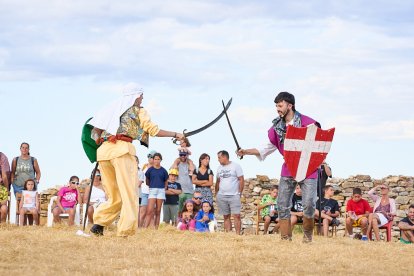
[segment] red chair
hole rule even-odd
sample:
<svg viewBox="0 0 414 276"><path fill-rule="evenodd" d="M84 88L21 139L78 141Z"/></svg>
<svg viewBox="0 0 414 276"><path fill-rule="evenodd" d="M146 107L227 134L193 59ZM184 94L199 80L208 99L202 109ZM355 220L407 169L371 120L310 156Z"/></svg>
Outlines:
<svg viewBox="0 0 414 276"><path fill-rule="evenodd" d="M381 229L386 229L387 235L387 242L391 242L392 238L392 232L393 220L390 221L386 224L378 228ZM370 240L372 240L372 229L370 233L368 233L369 235Z"/></svg>

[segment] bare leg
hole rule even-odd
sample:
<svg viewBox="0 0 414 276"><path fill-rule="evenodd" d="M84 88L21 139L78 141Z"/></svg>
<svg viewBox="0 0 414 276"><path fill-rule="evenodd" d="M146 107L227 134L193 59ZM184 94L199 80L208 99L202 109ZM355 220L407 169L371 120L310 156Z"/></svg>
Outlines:
<svg viewBox="0 0 414 276"><path fill-rule="evenodd" d="M222 216L224 217L224 228L226 232L230 232L232 227L231 226L231 221L230 219L231 215L229 214L230 215L226 215Z"/></svg>
<svg viewBox="0 0 414 276"><path fill-rule="evenodd" d="M19 212L19 226L23 226L24 224L24 220L26 212L24 208L21 208Z"/></svg>
<svg viewBox="0 0 414 276"><path fill-rule="evenodd" d="M346 220L346 230L348 235L352 235L353 233L353 220L349 217L347 217Z"/></svg>
<svg viewBox="0 0 414 276"><path fill-rule="evenodd" d="M93 224L93 214L95 210L93 207L94 206L88 206L88 219L89 223Z"/></svg>
<svg viewBox="0 0 414 276"><path fill-rule="evenodd" d="M369 220L365 217L364 216L361 220L361 230L363 235L367 235L368 221Z"/></svg>
<svg viewBox="0 0 414 276"><path fill-rule="evenodd" d="M268 233L268 230L271 220L270 216L265 216L264 219L264 231L263 233L264 235Z"/></svg>
<svg viewBox="0 0 414 276"><path fill-rule="evenodd" d="M160 223L160 215L163 203L163 200L161 199L156 199L156 208L155 219L154 223L155 229L158 229L158 227Z"/></svg>
<svg viewBox="0 0 414 276"><path fill-rule="evenodd" d="M293 229L298 220L298 217L295 215L291 215L290 219L291 221L291 228Z"/></svg>
<svg viewBox="0 0 414 276"><path fill-rule="evenodd" d="M241 231L241 218L240 214L235 214L233 215L234 221L234 223L237 236L238 235L240 235Z"/></svg>
<svg viewBox="0 0 414 276"><path fill-rule="evenodd" d="M140 210L139 227L142 228L144 226L146 215L147 206L140 206Z"/></svg>
<svg viewBox="0 0 414 276"><path fill-rule="evenodd" d="M6 204L2 204L0 209L1 211L1 216L0 223L6 222L7 212L8 212L8 208Z"/></svg>
<svg viewBox="0 0 414 276"><path fill-rule="evenodd" d="M372 222L372 227L375 235L376 241L380 241L379 228L378 224L379 222L379 218L377 214L374 214L374 216Z"/></svg>
<svg viewBox="0 0 414 276"><path fill-rule="evenodd" d="M61 222L60 215L62 212L60 208L59 207L55 207L53 210L53 218L54 216L53 222L55 223L59 223Z"/></svg>
<svg viewBox="0 0 414 276"><path fill-rule="evenodd" d="M371 236L370 234L372 230L373 222L372 224L373 219L373 215L374 215L372 212L370 215L369 213L368 220L368 225L367 230L368 236L370 236ZM370 240L372 239L369 237Z"/></svg>
<svg viewBox="0 0 414 276"><path fill-rule="evenodd" d="M154 207L156 199L154 198L150 198L152 199L148 199L148 203L146 213L145 222L144 227L147 228L149 227L151 222L153 221L154 217Z"/></svg>
<svg viewBox="0 0 414 276"><path fill-rule="evenodd" d="M68 210L69 217L68 221L68 225L70 226L74 225L75 212L75 208L72 208Z"/></svg>
<svg viewBox="0 0 414 276"><path fill-rule="evenodd" d="M323 221L323 236L328 237L329 223L331 222L326 218L324 218Z"/></svg>

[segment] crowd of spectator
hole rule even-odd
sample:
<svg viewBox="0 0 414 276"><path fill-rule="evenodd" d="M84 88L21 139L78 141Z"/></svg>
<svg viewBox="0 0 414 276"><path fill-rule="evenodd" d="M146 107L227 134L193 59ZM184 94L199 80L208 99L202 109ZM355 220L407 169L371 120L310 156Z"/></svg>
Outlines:
<svg viewBox="0 0 414 276"><path fill-rule="evenodd" d="M232 231L232 217L236 234L241 234L241 198L244 186L244 175L240 165L229 160L229 153L224 150L218 152L217 157L220 164L216 171L216 180L214 185L214 174L210 166L210 156L204 152L199 158L197 167L188 157L191 153L188 140L179 147L179 156L167 170L161 165L162 154L152 150L147 154L148 161L141 168L136 157L138 169L137 197L139 197L138 212L138 227L151 227L157 229L161 220L161 210L164 224L170 224L180 230L203 232L213 232L216 225L214 203L218 206L218 213L224 217L224 231ZM0 223L5 223L8 210L8 203L11 187L18 202L19 225L32 224L39 225L39 196L37 189L41 176L38 160L30 155L30 147L28 143L21 143L20 148L21 154L9 163L8 158L0 151ZM346 233L350 238L354 238L353 228L360 227L362 236L361 240L365 241L371 239L371 230L376 241L380 241L379 228L393 221L396 211L395 200L389 197L389 186L382 184L371 189L367 195L375 202L373 207L363 198L361 189L357 188L353 189L352 197L346 204L345 225ZM68 183L58 191L56 203L52 211L55 224L60 222L60 214L69 214L69 225L74 225L75 205L87 202L90 193L90 202L86 209L89 222L93 223L93 211L108 200L101 179L100 171L98 169L91 185L86 187L82 199L79 192L79 177L71 176ZM335 191L331 185L326 185L326 179L332 175L330 167L324 162L319 170L324 179L319 183L322 196L318 196L314 217L322 236L328 236L329 226L339 226L340 206L333 197ZM268 233L270 223L275 223L272 232L277 232L279 228L278 205L278 186L272 186L269 193L263 196L257 209L264 222L264 234ZM400 242L405 243L414 243L414 205L410 205L406 218L397 223L401 233ZM292 227L303 220L303 209L301 188L298 184L291 200L290 221ZM26 221L26 217L31 217L33 221ZM216 197L215 203L213 193Z"/></svg>

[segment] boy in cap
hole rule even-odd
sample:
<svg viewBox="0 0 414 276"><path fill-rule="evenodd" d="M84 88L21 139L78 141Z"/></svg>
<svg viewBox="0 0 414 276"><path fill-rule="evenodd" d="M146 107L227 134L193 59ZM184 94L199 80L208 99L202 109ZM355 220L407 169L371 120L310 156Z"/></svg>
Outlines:
<svg viewBox="0 0 414 276"><path fill-rule="evenodd" d="M167 188L166 193L166 198L163 207L163 221L168 224L172 223L172 225L176 225L177 221L178 211L179 196L182 192L181 185L178 183L176 181L178 174L178 170L173 168L169 170L169 176Z"/></svg>

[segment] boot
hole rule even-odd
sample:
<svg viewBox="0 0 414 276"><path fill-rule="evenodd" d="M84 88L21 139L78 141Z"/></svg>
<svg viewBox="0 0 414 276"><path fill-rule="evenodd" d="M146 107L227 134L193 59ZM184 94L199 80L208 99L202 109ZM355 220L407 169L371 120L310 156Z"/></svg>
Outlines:
<svg viewBox="0 0 414 276"><path fill-rule="evenodd" d="M280 219L279 224L280 226L279 231L281 235L281 239L283 240L287 240L291 241L292 236L292 232L291 228L290 219Z"/></svg>
<svg viewBox="0 0 414 276"><path fill-rule="evenodd" d="M103 226L96 224L95 224L91 227L90 232L97 236L103 236L104 228Z"/></svg>
<svg viewBox="0 0 414 276"><path fill-rule="evenodd" d="M314 225L314 218L311 218L303 217L303 234L304 232L303 241L305 243L311 243L312 241Z"/></svg>

